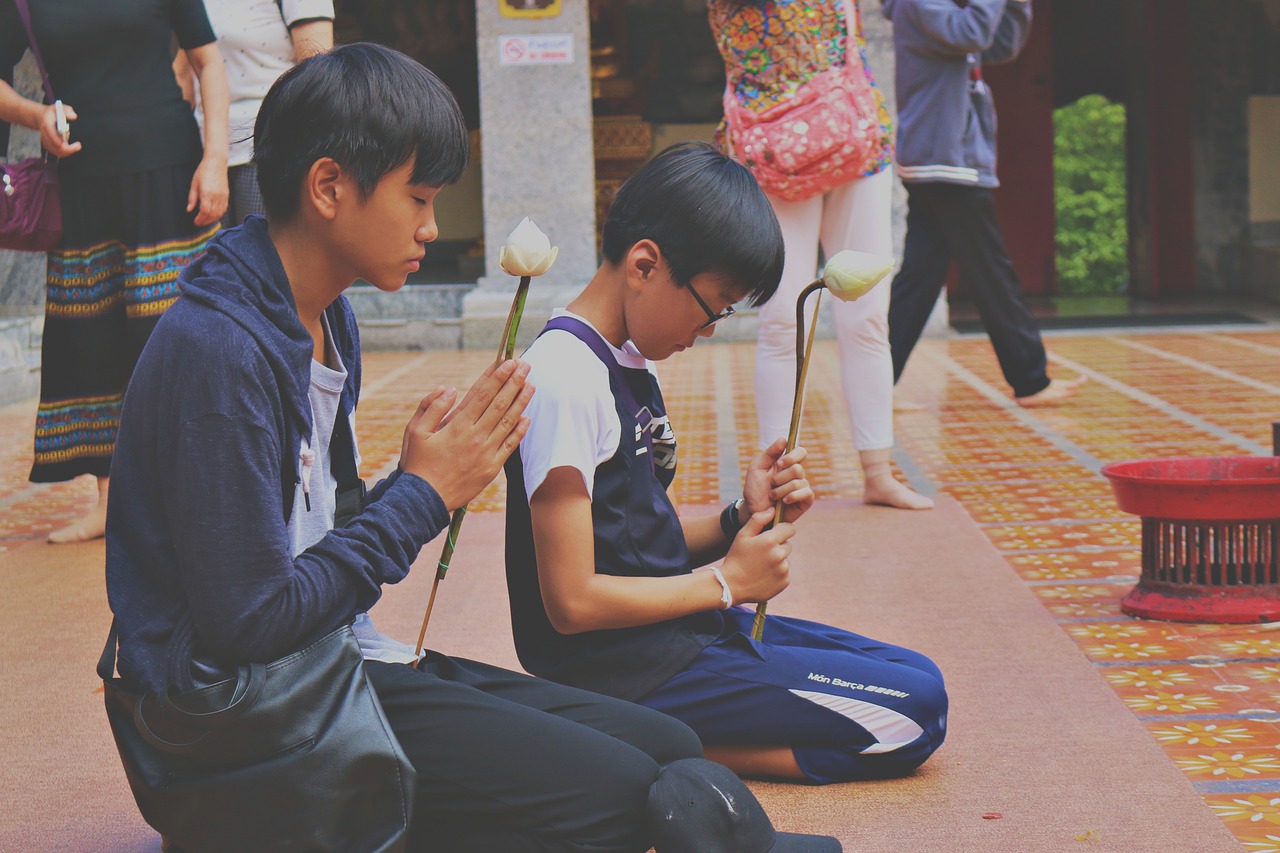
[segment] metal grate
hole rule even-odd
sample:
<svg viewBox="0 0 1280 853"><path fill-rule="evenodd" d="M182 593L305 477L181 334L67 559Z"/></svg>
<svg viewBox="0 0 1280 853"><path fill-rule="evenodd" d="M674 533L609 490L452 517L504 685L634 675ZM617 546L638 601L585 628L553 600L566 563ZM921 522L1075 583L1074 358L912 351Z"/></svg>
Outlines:
<svg viewBox="0 0 1280 853"><path fill-rule="evenodd" d="M1258 521L1186 521L1144 518L1142 522L1142 570L1144 579L1174 584L1219 587L1244 587L1280 584L1280 520L1270 519Z"/></svg>

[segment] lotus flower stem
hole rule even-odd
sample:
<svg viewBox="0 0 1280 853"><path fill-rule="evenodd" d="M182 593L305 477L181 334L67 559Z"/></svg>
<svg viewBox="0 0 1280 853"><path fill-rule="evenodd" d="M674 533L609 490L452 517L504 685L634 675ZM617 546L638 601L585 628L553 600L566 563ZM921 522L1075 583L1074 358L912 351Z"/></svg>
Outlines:
<svg viewBox="0 0 1280 853"><path fill-rule="evenodd" d="M526 275L521 277L504 329L497 358L496 364L501 364L513 356L515 348L518 329L525 307L531 277Z"/></svg>
<svg viewBox="0 0 1280 853"><path fill-rule="evenodd" d="M796 378L789 432L785 452L793 451L797 442L803 406L804 392L811 353L815 337L822 290L826 288L820 278L806 287L797 298ZM768 602L759 602L757 606L751 633L752 637L758 641L762 640ZM818 295L814 307L807 338L805 334L804 305L810 294L817 291ZM778 500L775 504L774 525L781 523L784 507L783 500Z"/></svg>
<svg viewBox="0 0 1280 853"><path fill-rule="evenodd" d="M454 511L440 558L417 642L415 660L412 666L416 668L424 645L425 635L440 582L444 579L456 548L457 538L468 507L465 505ZM520 322L523 314L529 288L531 276L521 276L504 329L497 356L495 366L502 364L513 356Z"/></svg>

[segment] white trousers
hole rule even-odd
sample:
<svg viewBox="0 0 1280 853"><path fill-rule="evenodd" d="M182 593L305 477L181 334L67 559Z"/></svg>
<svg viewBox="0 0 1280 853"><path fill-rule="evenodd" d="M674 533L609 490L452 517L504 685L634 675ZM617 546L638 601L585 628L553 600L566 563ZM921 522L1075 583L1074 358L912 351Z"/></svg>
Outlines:
<svg viewBox="0 0 1280 853"><path fill-rule="evenodd" d="M891 229L893 174L889 167L878 174L850 182L823 195L794 203L769 196L784 236L786 257L779 291L760 309L755 383L757 416L762 448L788 433L795 384L796 302L801 290L816 277L819 244L827 258L846 248L893 257ZM891 284L887 275L871 292L851 304L824 295L823 301L832 307L840 354L842 388L852 428L854 448L859 451L889 449L894 443L892 413L893 372L887 321ZM811 312L813 297L806 305Z"/></svg>

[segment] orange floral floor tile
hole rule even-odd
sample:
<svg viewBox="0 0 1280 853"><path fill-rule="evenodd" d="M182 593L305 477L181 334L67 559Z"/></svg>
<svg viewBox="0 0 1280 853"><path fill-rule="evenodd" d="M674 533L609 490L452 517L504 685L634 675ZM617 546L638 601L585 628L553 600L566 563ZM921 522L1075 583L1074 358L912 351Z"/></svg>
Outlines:
<svg viewBox="0 0 1280 853"><path fill-rule="evenodd" d="M1271 422L1280 421L1280 328L1205 333L1192 330L1047 336L1052 374L1090 376L1076 398L1054 409L1023 410L1013 405L989 344L982 336L925 341L914 355L899 390L924 408L896 414L895 472L921 490L948 494L963 505L1009 566L1036 597L1237 838L1245 851L1280 853L1280 630L1258 625L1188 625L1135 619L1122 613L1121 601L1141 573L1140 524L1117 508L1101 468L1114 460L1185 455L1265 455L1271 451ZM740 471L758 448L754 407L754 347L749 344L701 345L658 366L680 445L680 471L672 495L682 505L718 506L740 492ZM488 352L367 352L358 428L362 475L372 480L395 469L404 423L420 398L439 385L466 386L492 358ZM27 482L34 401L0 409L0 531L0 551L16 551L88 509L95 494L90 480L37 486ZM858 498L863 486L842 397L835 343L825 339L816 345L800 439L812 455L809 470L819 498ZM502 510L506 482L501 478L472 503L472 510Z"/></svg>

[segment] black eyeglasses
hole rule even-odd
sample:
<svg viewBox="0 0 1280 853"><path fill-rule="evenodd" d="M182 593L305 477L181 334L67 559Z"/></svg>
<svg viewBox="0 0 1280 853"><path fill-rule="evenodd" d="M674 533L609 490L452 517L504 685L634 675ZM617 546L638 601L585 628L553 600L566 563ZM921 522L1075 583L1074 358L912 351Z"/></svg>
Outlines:
<svg viewBox="0 0 1280 853"><path fill-rule="evenodd" d="M732 305L727 307L722 311L718 313L713 312L708 305L700 296L694 288L691 282L686 287L708 317L707 321L698 328L704 329L709 327L721 320L733 315L736 311Z"/></svg>

